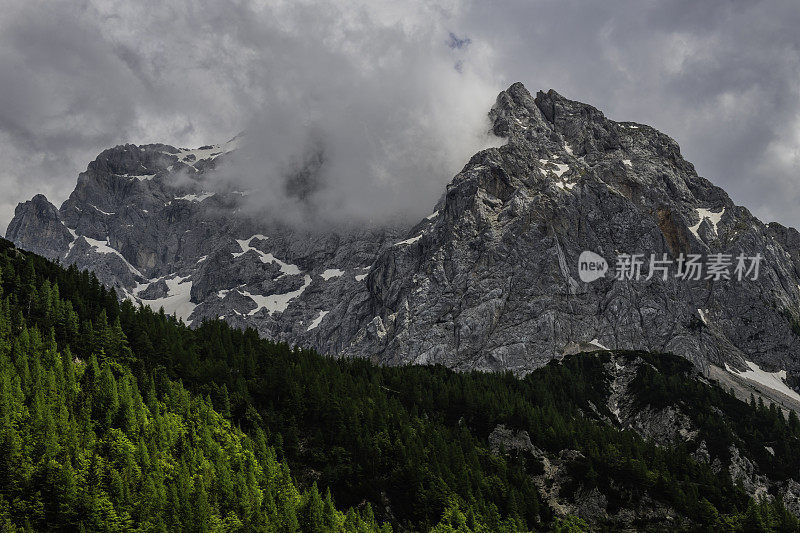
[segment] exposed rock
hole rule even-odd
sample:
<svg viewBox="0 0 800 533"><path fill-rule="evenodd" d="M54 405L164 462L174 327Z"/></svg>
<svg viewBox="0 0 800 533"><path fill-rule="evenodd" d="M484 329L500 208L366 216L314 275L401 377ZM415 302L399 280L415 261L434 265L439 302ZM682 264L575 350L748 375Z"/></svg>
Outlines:
<svg viewBox="0 0 800 533"><path fill-rule="evenodd" d="M757 468L748 458L743 456L737 448L732 446L730 449L731 458L728 468L731 478L734 482L741 481L746 492L757 499L768 496L769 481L766 476L759 474Z"/></svg>
<svg viewBox="0 0 800 533"><path fill-rule="evenodd" d="M6 237L20 247L48 258L55 259L60 257L74 239L72 235L61 221L58 210L48 201L44 195L38 194L29 201L18 205L15 211L15 215L6 232Z"/></svg>
<svg viewBox="0 0 800 533"><path fill-rule="evenodd" d="M701 441L696 450L692 454L693 459L701 463L710 464L711 460L709 452L705 440Z"/></svg>
<svg viewBox="0 0 800 533"><path fill-rule="evenodd" d="M609 348L675 352L705 369L709 363L741 369L748 360L769 371L786 370L790 382L800 376L798 337L792 326L800 321L800 233L776 224L765 225L731 200L724 191L698 175L671 138L645 125L608 120L599 110L551 91L533 96L519 83L502 92L489 114L493 132L508 139L503 146L477 152L448 185L432 214L412 227L338 228L322 232L301 231L240 211L246 192L204 188L214 179L202 179L235 154L235 142L190 151L164 145L120 146L105 151L80 174L75 191L57 211L42 196L20 205L6 235L22 247L92 270L122 295L175 312L192 321L221 317L236 326L252 326L266 337L314 347L327 354L364 357L386 364L436 363L460 370L509 370L523 374L569 352ZM757 281L653 279L635 281L614 279L615 255L701 253L762 254L761 272ZM607 260L611 272L591 284L579 281L576 261L583 250L592 250ZM160 281L170 275L184 280L164 296ZM295 192L301 196L310 183L305 177ZM73 241L71 231L89 241Z"/></svg>
<svg viewBox="0 0 800 533"><path fill-rule="evenodd" d="M137 296L144 299L153 300L168 296L169 289L164 279L149 284L145 289L138 292Z"/></svg>
<svg viewBox="0 0 800 533"><path fill-rule="evenodd" d="M592 522L607 517L606 513L608 502L606 497L600 491L596 486L590 490L581 490L576 493L575 498L574 512L578 516Z"/></svg>
<svg viewBox="0 0 800 533"><path fill-rule="evenodd" d="M796 516L800 516L800 483L799 483L793 479L790 479L778 485L778 489L777 491L780 495L784 505L787 509Z"/></svg>
<svg viewBox="0 0 800 533"><path fill-rule="evenodd" d="M697 434L688 417L675 406L668 406L659 410L648 408L640 410L627 419L627 425L638 433L657 442L670 444L692 440Z"/></svg>
<svg viewBox="0 0 800 533"><path fill-rule="evenodd" d="M496 427L488 437L492 452L498 454L502 450L509 452L523 453L527 452L535 456L539 455L538 451L532 443L527 431L522 431L514 432L501 424Z"/></svg>
<svg viewBox="0 0 800 533"><path fill-rule="evenodd" d="M680 515L672 508L655 500L646 493L639 501L630 506L622 507L617 513L610 517L609 521L624 527L630 524L637 524L637 530L668 531L692 530L692 523L685 517Z"/></svg>

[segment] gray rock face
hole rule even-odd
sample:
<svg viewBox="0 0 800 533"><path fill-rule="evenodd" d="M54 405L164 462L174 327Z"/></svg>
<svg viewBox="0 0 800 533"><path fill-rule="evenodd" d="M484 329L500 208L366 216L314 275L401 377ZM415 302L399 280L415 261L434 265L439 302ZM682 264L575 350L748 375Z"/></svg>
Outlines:
<svg viewBox="0 0 800 533"><path fill-rule="evenodd" d="M800 483L798 483L791 478L784 483L779 492L786 508L791 512L797 516L800 516Z"/></svg>
<svg viewBox="0 0 800 533"><path fill-rule="evenodd" d="M90 269L125 296L173 312L195 324L207 317L221 317L234 325L255 327L263 336L314 347L330 355L366 357L385 364L440 363L455 369L512 370L522 374L581 346L673 351L703 367L709 362L741 369L748 360L767 370L786 369L790 383L799 374L798 339L792 326L800 317L800 232L775 224L763 224L707 180L698 176L671 138L647 126L610 120L592 106L569 100L552 91L533 96L519 83L501 93L490 113L494 133L507 139L504 146L477 152L449 184L434 213L412 227L349 228L323 233L306 232L248 217L237 211L245 192L203 189L203 179L235 149L235 141L190 151L164 145L120 146L103 152L79 177L76 189L58 210L40 196L19 206L6 236L23 248ZM764 256L758 281L674 279L624 280L613 279L617 253L669 254L741 253ZM576 264L583 250L595 251L607 260L612 272L591 284L580 281Z"/></svg>
<svg viewBox="0 0 800 533"><path fill-rule="evenodd" d="M536 457L541 457L543 454L532 443L526 430L515 432L504 425L500 423L492 432L488 438L492 453L499 454L503 452L523 454L528 453Z"/></svg>
<svg viewBox="0 0 800 533"><path fill-rule="evenodd" d="M20 247L46 257L58 257L69 245L75 238L61 222L58 210L48 201L44 195L38 194L29 201L19 204L15 210L15 215L6 232L6 237Z"/></svg>
<svg viewBox="0 0 800 533"><path fill-rule="evenodd" d="M797 231L759 222L744 208L735 206L724 192L696 174L672 139L644 125L612 122L591 106L567 100L553 91L532 96L518 83L500 95L491 113L495 133L509 137L504 147L478 152L451 182L434 218L412 229L413 243L385 249L368 276L369 300L361 307L360 329L349 346L335 346L337 351L393 363L440 363L458 369L511 369L522 373L562 354L566 347L594 342L605 347L673 351L703 366L709 360L740 366L743 358L767 367L797 371L797 340L790 323L798 314ZM613 267L617 253L667 254L674 259L681 253L760 253L765 257L758 281L675 280L619 281L609 276L590 284L578 281L577 260L583 249L603 255Z"/></svg>
<svg viewBox="0 0 800 533"><path fill-rule="evenodd" d="M194 324L206 318L222 317L235 325L256 327L262 335L299 344L323 346L326 339L342 341L336 324L328 324L325 316L337 306L367 298L366 273L382 249L401 238L409 227L375 228L346 228L324 233L305 232L239 213L247 193L233 190L203 190L211 180L204 179L236 148L236 139L228 143L189 150L158 144L142 146L125 145L104 151L80 174L75 190L58 210L41 195L19 206L6 236L21 247L95 272L103 283L114 287L121 296L158 308Z"/></svg>
<svg viewBox="0 0 800 533"><path fill-rule="evenodd" d="M728 467L729 472L732 480L741 482L747 493L757 499L767 497L770 481L765 475L759 474L755 465L746 457L742 456L738 448L732 446L730 450L731 456L731 461Z"/></svg>

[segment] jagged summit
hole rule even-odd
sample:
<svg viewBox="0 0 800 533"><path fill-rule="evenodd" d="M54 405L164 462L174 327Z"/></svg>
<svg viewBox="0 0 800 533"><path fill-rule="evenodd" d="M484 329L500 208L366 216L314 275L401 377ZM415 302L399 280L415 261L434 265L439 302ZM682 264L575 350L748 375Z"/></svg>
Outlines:
<svg viewBox="0 0 800 533"><path fill-rule="evenodd" d="M20 205L6 235L18 245L95 271L123 294L193 321L219 316L238 326L252 326L268 337L314 346L328 354L367 357L387 364L440 363L456 369L508 369L523 373L563 354L569 347L587 345L676 352L706 369L710 363L747 371L746 360L767 371L787 370L790 381L800 370L796 325L800 319L800 234L793 229L760 223L747 209L735 205L724 191L696 173L672 138L646 125L611 120L593 106L567 99L553 90L533 95L519 82L500 93L489 114L494 133L508 140L503 146L477 152L448 185L434 212L411 227L371 228L312 235L235 214L242 195L202 190L202 180L170 180L175 171L198 177L212 171L225 146L186 150L163 145L123 146L105 151L79 176L77 188L59 210L40 197ZM639 282L612 279L615 259L619 253L661 254L736 254L763 255L763 269L758 281L653 279ZM578 256L587 249L600 255L611 265L612 273L590 284L579 280Z"/></svg>
<svg viewBox="0 0 800 533"><path fill-rule="evenodd" d="M58 210L52 205L44 195L38 193L29 201L19 204L15 210L15 215L7 229L6 236L22 248L47 257L57 257L74 238L61 222Z"/></svg>

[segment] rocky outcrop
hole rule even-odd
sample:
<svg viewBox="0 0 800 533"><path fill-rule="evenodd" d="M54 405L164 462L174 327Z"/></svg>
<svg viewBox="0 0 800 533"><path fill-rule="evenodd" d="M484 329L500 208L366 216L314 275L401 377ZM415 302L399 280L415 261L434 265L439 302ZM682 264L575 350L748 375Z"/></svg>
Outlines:
<svg viewBox="0 0 800 533"><path fill-rule="evenodd" d="M743 488L746 493L757 500L779 497L793 514L800 513L800 487L794 476L788 478L777 472L770 463L782 461L778 450L765 445L767 456L752 447L752 435L741 434L729 417L741 414L738 406L726 411L714 405L695 405L681 397L667 398L660 396L651 404L651 391L640 378L662 372L664 367L645 360L647 353L596 351L577 355L582 359L596 359L602 365L592 367L592 390L601 394L593 396L582 416L622 429L630 430L659 447L675 447L693 451L690 456L699 463L707 464L716 475L722 473ZM533 480L542 498L558 515L576 515L597 527L603 526L614 530L636 524L644 529L671 530L692 529L693 525L655 494L639 494L624 505L609 505L609 501L620 501L618 484L584 474L586 457L577 449L540 449L543 441L523 430L516 429L510 424L497 424L488 436L489 451L512 462L538 462L542 467L533 469ZM709 447L705 439L717 439L717 428L710 431L705 421L710 413L718 419L732 440L723 447ZM669 370L670 376L688 380L687 388L700 383L711 386L710 382L690 364L679 370Z"/></svg>
<svg viewBox="0 0 800 533"><path fill-rule="evenodd" d="M540 457L544 454L532 444L530 437L526 431L521 431L515 432L508 428L504 425L500 423L492 432L488 438L491 450L494 454L507 453L524 454L528 453L536 457Z"/></svg>
<svg viewBox="0 0 800 533"><path fill-rule="evenodd" d="M73 236L61 221L59 211L47 199L44 195L38 194L29 201L19 204L15 211L15 215L6 232L6 238L14 242L19 247L49 258L57 258L65 251L74 240Z"/></svg>
<svg viewBox="0 0 800 533"><path fill-rule="evenodd" d="M586 487L581 480L576 480L570 473L585 457L577 450L565 449L555 453L548 453L533 445L526 431L515 431L501 424L496 427L489 436L490 449L494 455L505 455L513 460L522 461L533 459L540 462L542 466L541 474L535 475L533 479L542 498L559 516L575 515L593 524L601 523L607 526L625 527L635 523L647 523L661 529L667 525L677 527L687 526L687 521L671 508L657 501L645 494L636 505L627 505L610 512L607 496L596 486Z"/></svg>
<svg viewBox="0 0 800 533"><path fill-rule="evenodd" d="M738 448L731 446L730 451L730 462L728 468L731 479L736 482L740 482L747 493L757 499L767 497L770 481L765 475L759 474L758 470L751 460L741 454Z"/></svg>
<svg viewBox="0 0 800 533"><path fill-rule="evenodd" d="M522 374L568 352L607 348L675 352L704 369L708 363L742 369L751 360L767 371L786 370L791 384L800 373L797 356L800 312L800 234L791 228L763 224L693 169L673 139L645 125L610 120L592 106L566 99L553 90L532 95L519 83L502 92L490 112L493 133L506 139L505 145L477 152L451 182L430 216L411 226L341 228L320 232L302 231L240 211L247 192L208 187L215 168L235 155L236 141L190 150L161 145L120 146L104 151L79 177L75 191L58 210L41 197L20 205L6 235L20 246L92 270L122 295L173 312L190 322L220 317L237 326L253 326L264 336L315 347L326 354L369 358L385 364L438 363L456 369L509 370ZM674 261L680 253L763 255L757 281L699 279L686 281L671 277L637 281L613 279L619 253L665 254ZM610 273L591 284L580 281L576 264L583 250L595 251L610 264Z"/></svg>

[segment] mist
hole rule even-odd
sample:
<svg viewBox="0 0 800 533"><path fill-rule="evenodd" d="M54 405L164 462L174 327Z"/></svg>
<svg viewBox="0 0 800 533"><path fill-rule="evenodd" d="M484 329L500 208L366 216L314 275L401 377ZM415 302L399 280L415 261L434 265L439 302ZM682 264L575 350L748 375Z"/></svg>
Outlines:
<svg viewBox="0 0 800 533"><path fill-rule="evenodd" d="M209 188L217 182L249 192L245 208L292 224L381 223L399 218L409 220L428 214L449 181L477 150L503 142L489 133L488 112L501 86L491 82L490 53L448 31L447 21L455 14L419 4L420 9L391 13L386 5L373 4L321 9L311 3L273 12L268 21L248 26L245 39L250 48L265 51L280 49L282 54L258 53L248 70L257 80L260 96L248 101L247 119L235 153L207 179Z"/></svg>
<svg viewBox="0 0 800 533"><path fill-rule="evenodd" d="M613 119L646 123L675 138L700 174L726 189L735 200L762 218L800 227L800 6L793 0L677 2L678 7L624 0L590 3L574 0L510 0L502 4L481 0L432 2L235 0L230 1L6 0L0 23L0 161L0 220L7 225L16 204L42 192L58 206L74 188L77 174L104 149L119 144L160 142L186 148L221 143L245 131L240 148L213 180L252 190L247 207L258 216L271 216L291 223L383 220L423 216L441 195L446 184L478 149L501 141L486 137L486 114L499 91L520 80L533 92L553 88L567 97L592 104Z"/></svg>

